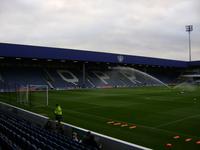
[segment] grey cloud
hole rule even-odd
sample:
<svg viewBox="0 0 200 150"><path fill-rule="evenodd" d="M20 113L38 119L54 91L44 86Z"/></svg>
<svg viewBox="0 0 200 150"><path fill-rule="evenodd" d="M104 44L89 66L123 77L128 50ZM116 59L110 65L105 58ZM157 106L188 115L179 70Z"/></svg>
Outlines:
<svg viewBox="0 0 200 150"><path fill-rule="evenodd" d="M0 7L0 22L1 26L0 31L0 42L6 42L28 44L69 48L86 49L96 51L102 51L137 55L141 55L175 59L187 60L187 34L185 31L185 24L193 24L195 30L192 34L192 46L195 60L199 60L200 42L200 25L199 0L170 0L166 1L154 0L142 0L138 1L134 0L125 0L121 1L111 0L50 0L43 1L37 0L17 0L13 1L9 0L2 0Z"/></svg>

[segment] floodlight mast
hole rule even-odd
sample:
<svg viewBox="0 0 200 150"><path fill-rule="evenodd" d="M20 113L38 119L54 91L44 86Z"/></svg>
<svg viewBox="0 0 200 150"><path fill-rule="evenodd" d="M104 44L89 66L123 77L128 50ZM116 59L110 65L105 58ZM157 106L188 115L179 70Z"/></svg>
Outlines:
<svg viewBox="0 0 200 150"><path fill-rule="evenodd" d="M186 25L185 28L186 28L186 32L188 32L189 38L189 61L191 61L191 41L190 34L192 30L193 32L193 25Z"/></svg>

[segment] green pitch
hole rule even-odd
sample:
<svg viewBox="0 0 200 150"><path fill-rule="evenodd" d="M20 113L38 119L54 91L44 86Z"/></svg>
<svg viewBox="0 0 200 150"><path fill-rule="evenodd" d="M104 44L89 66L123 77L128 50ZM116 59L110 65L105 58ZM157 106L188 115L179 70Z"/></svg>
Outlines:
<svg viewBox="0 0 200 150"><path fill-rule="evenodd" d="M182 93L178 90L158 87L148 87L150 88L114 89L72 90L68 91L53 91L49 92L49 107L34 107L22 106L27 109L53 118L53 113L56 103L60 104L63 110L64 122L68 123L100 133L150 148L163 150L164 149L168 149L164 144L171 143L172 145L171 149L181 150L196 149L200 149L200 145L196 144L196 141L200 140L200 89L198 88L193 91L187 91ZM32 99L32 101L36 103L41 101L40 98L42 98L41 93L35 93ZM120 122L129 125L122 127L119 125L107 124L108 121ZM137 127L133 129L128 128L133 124ZM188 143L184 140L188 138L193 138ZM16 105L13 100L7 101ZM181 136L177 139L172 138L175 136Z"/></svg>

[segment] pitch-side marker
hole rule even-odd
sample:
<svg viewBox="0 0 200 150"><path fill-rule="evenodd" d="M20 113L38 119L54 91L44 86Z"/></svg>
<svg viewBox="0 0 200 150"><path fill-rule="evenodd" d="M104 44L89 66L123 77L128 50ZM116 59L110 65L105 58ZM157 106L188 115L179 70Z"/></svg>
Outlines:
<svg viewBox="0 0 200 150"><path fill-rule="evenodd" d="M137 128L136 127L138 126L134 125L129 127L131 129Z"/></svg>
<svg viewBox="0 0 200 150"><path fill-rule="evenodd" d="M128 125L129 124L125 123L120 126L122 127L127 127Z"/></svg>
<svg viewBox="0 0 200 150"><path fill-rule="evenodd" d="M192 138L189 138L185 139L185 142L189 142L192 141Z"/></svg>
<svg viewBox="0 0 200 150"><path fill-rule="evenodd" d="M173 137L175 139L179 139L181 137L178 135Z"/></svg>
<svg viewBox="0 0 200 150"><path fill-rule="evenodd" d="M116 126L121 125L121 123L119 122L112 124Z"/></svg>
<svg viewBox="0 0 200 150"><path fill-rule="evenodd" d="M171 143L167 143L165 146L169 148L170 147L172 147L172 144Z"/></svg>
<svg viewBox="0 0 200 150"><path fill-rule="evenodd" d="M195 144L200 144L200 140L195 142L197 143Z"/></svg>
<svg viewBox="0 0 200 150"><path fill-rule="evenodd" d="M113 121L109 121L106 123L111 124L116 123Z"/></svg>

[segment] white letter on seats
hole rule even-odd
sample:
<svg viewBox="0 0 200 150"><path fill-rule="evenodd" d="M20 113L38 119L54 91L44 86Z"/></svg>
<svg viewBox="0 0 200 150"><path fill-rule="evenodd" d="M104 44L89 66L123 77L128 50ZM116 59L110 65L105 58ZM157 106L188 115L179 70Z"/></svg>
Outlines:
<svg viewBox="0 0 200 150"><path fill-rule="evenodd" d="M76 85L77 85L77 82L79 82L79 79L71 72L67 70L57 70L57 72L64 81L72 83ZM65 76L65 72L66 73L69 75L70 75L71 78L70 79Z"/></svg>
<svg viewBox="0 0 200 150"><path fill-rule="evenodd" d="M105 80L109 80L110 78L108 75L100 71L93 71L93 72L103 83L107 84L109 83Z"/></svg>

